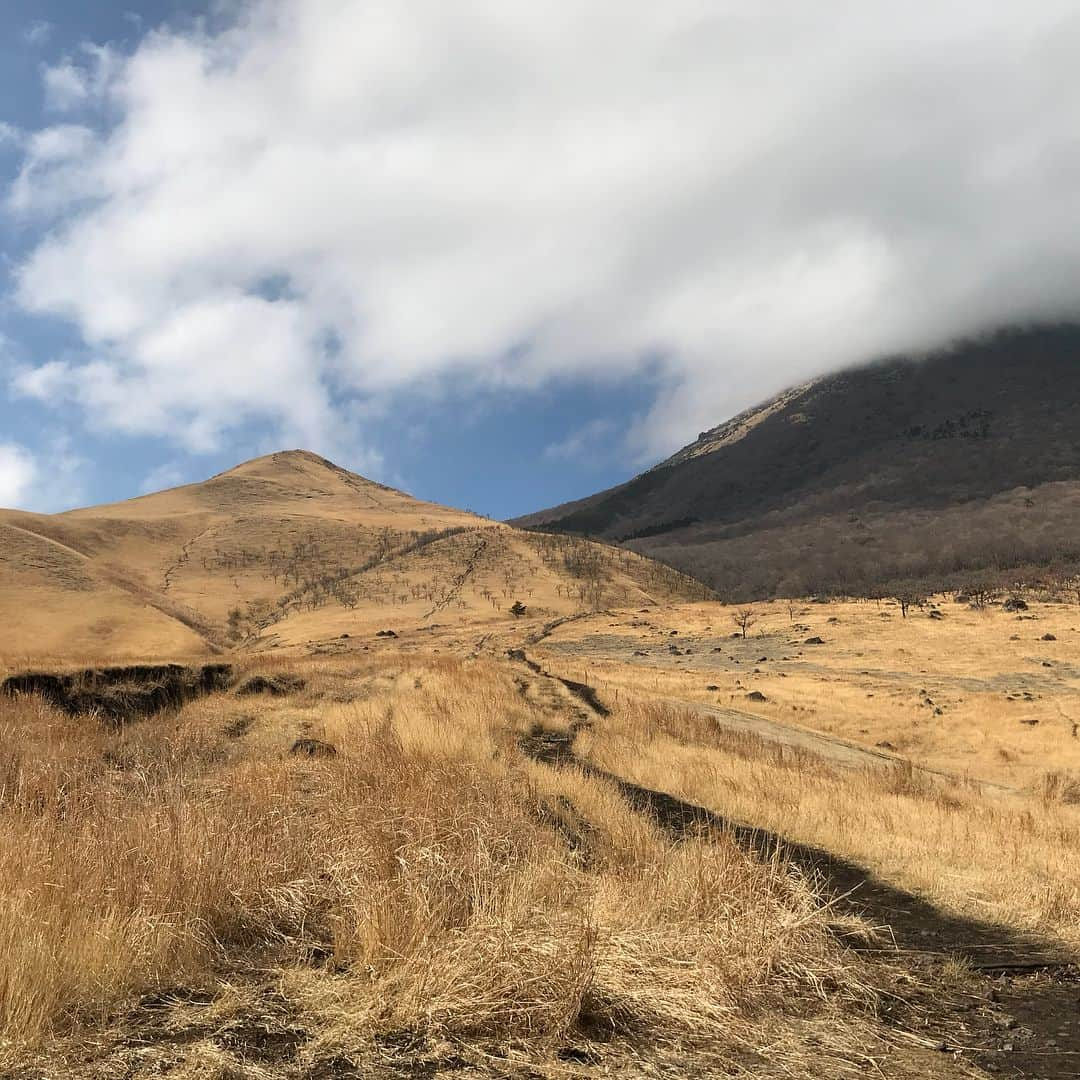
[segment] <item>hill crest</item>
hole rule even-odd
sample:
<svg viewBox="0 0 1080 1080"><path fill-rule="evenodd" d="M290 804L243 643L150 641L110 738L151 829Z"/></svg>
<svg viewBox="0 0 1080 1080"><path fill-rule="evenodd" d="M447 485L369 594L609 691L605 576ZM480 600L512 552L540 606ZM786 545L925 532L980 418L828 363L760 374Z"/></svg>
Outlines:
<svg viewBox="0 0 1080 1080"><path fill-rule="evenodd" d="M647 559L584 542L553 543L468 512L423 501L353 473L310 451L292 449L252 459L202 481L116 503L50 515L0 510L0 604L10 615L0 627L0 657L156 658L203 655L227 647L302 647L327 636L346 637L390 620L398 625L429 626L434 618L463 625L513 619L515 603L539 616L559 617L604 604L644 604L701 594L701 586Z"/></svg>
<svg viewBox="0 0 1080 1080"><path fill-rule="evenodd" d="M823 591L861 593L906 585L934 588L974 575L1033 574L1059 563L1080 567L1080 552L1073 538L1080 523L1080 420L1073 405L1080 395L1080 326L1066 325L1014 329L953 345L929 356L880 361L803 384L709 431L665 461L625 483L575 502L514 520L517 525L599 537L624 544L696 576L732 599Z"/></svg>

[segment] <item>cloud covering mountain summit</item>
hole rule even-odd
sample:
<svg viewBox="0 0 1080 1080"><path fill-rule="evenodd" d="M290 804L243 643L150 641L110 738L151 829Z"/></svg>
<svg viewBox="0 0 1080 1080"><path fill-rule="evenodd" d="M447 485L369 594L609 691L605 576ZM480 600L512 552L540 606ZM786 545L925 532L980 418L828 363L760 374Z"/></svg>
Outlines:
<svg viewBox="0 0 1080 1080"><path fill-rule="evenodd" d="M660 395L630 437L639 455L658 455L791 381L881 352L930 346L991 324L1075 314L1080 287L1080 152L1074 135L1080 85L1080 19L1073 3L1043 0L1022 6L946 1L924 16L890 3L622 3L376 4L361 0L254 0L215 22L149 32L126 54L97 43L44 72L57 123L22 135L22 171L7 195L7 214L48 226L15 273L15 301L25 312L70 322L80 347L21 367L16 391L46 401L73 401L104 429L171 436L190 450L208 449L245 424L270 424L281 437L325 448L357 443L349 405L442 378L529 389L559 376L623 379L646 367L659 377Z"/></svg>

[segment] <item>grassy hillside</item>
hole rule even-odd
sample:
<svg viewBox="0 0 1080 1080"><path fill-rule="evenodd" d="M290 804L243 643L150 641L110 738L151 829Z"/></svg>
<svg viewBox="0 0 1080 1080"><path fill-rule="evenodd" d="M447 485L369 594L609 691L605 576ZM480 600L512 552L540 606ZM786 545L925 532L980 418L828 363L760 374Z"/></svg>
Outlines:
<svg viewBox="0 0 1080 1080"><path fill-rule="evenodd" d="M520 519L517 524L616 540L695 575L732 598L816 592L872 592L909 583L932 589L982 575L1008 579L1055 567L1068 571L1080 565L1080 420L1073 404L1080 395L1080 328L1064 326L1006 332L919 359L897 359L851 370L801 386L707 433L662 464L623 485L575 503Z"/></svg>
<svg viewBox="0 0 1080 1080"><path fill-rule="evenodd" d="M424 502L352 474L309 452L291 451L256 459L203 482L115 504L50 516L0 510L0 601L7 616L0 628L0 658L39 657L102 659L200 656L228 645L268 648L383 628L559 616L616 603L644 604L703 595L701 586L644 557L577 540L537 537L475 515Z"/></svg>

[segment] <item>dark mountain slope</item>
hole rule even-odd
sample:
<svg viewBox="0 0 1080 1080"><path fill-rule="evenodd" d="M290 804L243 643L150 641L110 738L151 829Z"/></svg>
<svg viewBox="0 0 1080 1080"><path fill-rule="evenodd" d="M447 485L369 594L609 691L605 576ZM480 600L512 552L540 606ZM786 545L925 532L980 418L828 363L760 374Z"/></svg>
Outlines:
<svg viewBox="0 0 1080 1080"><path fill-rule="evenodd" d="M843 372L801 386L708 432L668 460L627 483L578 502L520 519L517 524L616 539L691 572L731 597L814 591L872 591L904 582L934 585L962 576L1025 573L1051 565L1068 568L1080 559L1080 326L1056 326L1002 332L982 340L965 342L921 360L894 359Z"/></svg>

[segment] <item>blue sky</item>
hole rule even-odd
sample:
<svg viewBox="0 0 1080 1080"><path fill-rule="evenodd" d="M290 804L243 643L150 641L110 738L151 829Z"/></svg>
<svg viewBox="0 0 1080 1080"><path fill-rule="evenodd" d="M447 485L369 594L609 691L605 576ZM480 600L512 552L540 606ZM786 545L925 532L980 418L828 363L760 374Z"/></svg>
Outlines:
<svg viewBox="0 0 1080 1080"><path fill-rule="evenodd" d="M0 17L0 503L51 511L196 479L273 449L302 446L424 497L503 518L583 495L625 479L731 415L794 382L884 353L918 350L1013 320L1074 317L1080 292L1080 156L1074 134L1080 107L1080 16L1066 0L1002 6L945 0L925 16L882 0L711 4L687 0L629 9L620 1L449 5L431 0L216 0L212 3L6 0Z"/></svg>
<svg viewBox="0 0 1080 1080"><path fill-rule="evenodd" d="M579 496L625 479L647 460L630 460L615 433L646 412L657 389L650 378L623 379L570 377L535 390L455 390L451 384L428 387L438 401L419 401L404 392L361 421L364 446L377 446L381 461L350 461L347 449L338 460L424 497L503 518ZM75 403L52 404L9 391L0 397L0 443L13 443L32 452L44 477L24 489L24 506L47 511L125 498L149 488L201 479L251 456L286 446L271 428L257 423L229 435L219 448L189 454L166 439L98 431ZM211 5L174 0L84 3L73 0L9 0L0 9L0 121L30 132L58 121L46 102L42 68L79 54L83 42L106 43L129 53L149 30L165 24L182 28L207 15ZM26 315L8 300L0 309L0 331L8 343L8 362L39 364L81 348L78 331L62 319ZM40 237L40 223L0 214L0 246L8 272ZM0 146L0 179L10 184L21 161L16 146Z"/></svg>

